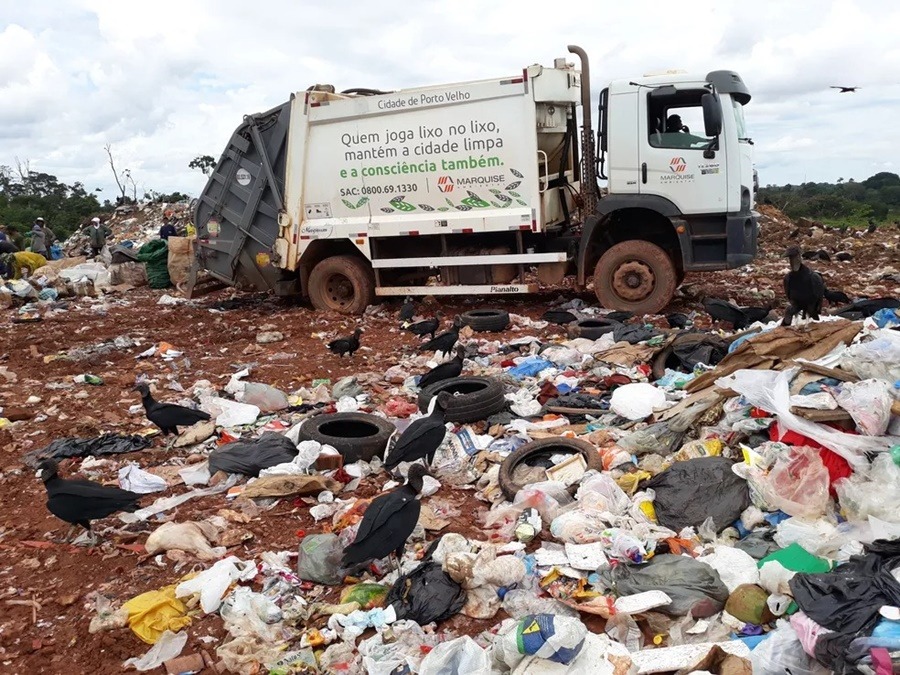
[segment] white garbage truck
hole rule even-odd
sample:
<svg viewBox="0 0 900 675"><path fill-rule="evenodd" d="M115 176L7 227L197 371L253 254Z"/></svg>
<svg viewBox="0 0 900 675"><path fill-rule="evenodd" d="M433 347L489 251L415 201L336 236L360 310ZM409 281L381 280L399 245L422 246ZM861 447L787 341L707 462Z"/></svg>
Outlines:
<svg viewBox="0 0 900 675"><path fill-rule="evenodd" d="M552 68L534 65L507 77L392 91L354 89L337 92L333 86L315 85L268 112L246 116L229 141L197 202L194 215L197 239L187 294L198 295L209 283L306 296L317 309L359 314L379 296L522 294L573 277L576 289L590 285L604 308L656 314L668 304L686 272L720 270L749 264L757 250L756 176L743 113L751 95L737 72L719 70L700 76L675 71L612 82L600 92L596 119L593 114L588 57L580 47L569 46L580 67L558 58Z"/></svg>

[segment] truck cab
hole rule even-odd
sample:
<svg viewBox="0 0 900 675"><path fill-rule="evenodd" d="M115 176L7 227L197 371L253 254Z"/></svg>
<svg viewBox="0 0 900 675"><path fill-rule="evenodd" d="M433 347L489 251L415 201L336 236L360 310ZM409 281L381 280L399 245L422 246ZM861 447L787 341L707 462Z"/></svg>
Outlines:
<svg viewBox="0 0 900 675"><path fill-rule="evenodd" d="M605 287L607 302L636 306L648 300L664 268L630 263L630 273L618 275L602 257L615 245L638 238L662 249L670 259L679 283L686 272L718 270L746 265L755 256L757 243L757 218L753 211L755 190L751 140L747 135L743 110L751 95L737 72L714 71L702 77L676 72L649 75L638 79L614 81L600 93L598 140L599 178L608 180L608 194L599 201L594 215L586 220L579 269L579 280L582 284L594 266L594 288ZM609 246L601 252L601 241Z"/></svg>

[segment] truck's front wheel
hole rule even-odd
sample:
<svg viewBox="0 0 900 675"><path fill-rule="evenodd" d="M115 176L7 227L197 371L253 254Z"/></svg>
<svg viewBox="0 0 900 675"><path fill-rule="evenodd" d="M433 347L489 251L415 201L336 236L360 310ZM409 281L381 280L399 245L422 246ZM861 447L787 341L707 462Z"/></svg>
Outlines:
<svg viewBox="0 0 900 675"><path fill-rule="evenodd" d="M599 301L605 308L642 314L656 314L669 304L677 286L677 271L670 257L659 247L651 242L640 240L630 240L614 245L603 254L596 265L594 275L594 291Z"/></svg>
<svg viewBox="0 0 900 675"><path fill-rule="evenodd" d="M314 308L321 310L329 310L347 314L362 314L368 305L373 304L375 297L375 281L371 267L363 259L352 256L334 256L321 261L313 268L309 278L309 295Z"/></svg>

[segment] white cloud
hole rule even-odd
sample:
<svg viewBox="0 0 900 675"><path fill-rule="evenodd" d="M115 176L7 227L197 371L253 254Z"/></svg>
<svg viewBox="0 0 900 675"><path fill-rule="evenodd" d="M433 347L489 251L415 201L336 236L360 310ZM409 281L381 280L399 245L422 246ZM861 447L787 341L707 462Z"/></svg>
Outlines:
<svg viewBox="0 0 900 675"><path fill-rule="evenodd" d="M565 55L567 43L581 44L590 53L595 94L608 80L673 67L701 72L729 68L739 71L755 95L747 111L763 183L862 177L883 168L900 149L900 130L895 120L900 94L900 50L895 36L900 7L888 0L799 0L788 3L766 0L752 4L709 0L683 0L675 6L648 0L612 4L582 1L536 7L510 1L487 4L476 0L366 3L359 0L327 4L305 0L271 0L265 4L234 0L163 0L148 4L100 0L73 0L55 3L17 3L3 10L5 23L0 23L0 163L11 163L14 156L31 159L31 167L114 194L115 189L102 146L112 143L121 167L130 167L142 188L197 193L206 179L186 166L198 154L218 155L244 114L269 109L313 83L333 83L339 90L351 87L396 88L499 76L518 72L523 66ZM831 84L861 85L857 94L837 94Z"/></svg>

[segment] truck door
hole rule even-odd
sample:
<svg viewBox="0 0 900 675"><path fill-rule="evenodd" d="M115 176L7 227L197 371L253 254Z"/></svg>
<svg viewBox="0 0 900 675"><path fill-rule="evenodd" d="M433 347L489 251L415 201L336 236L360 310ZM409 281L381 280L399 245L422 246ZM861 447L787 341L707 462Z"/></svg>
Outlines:
<svg viewBox="0 0 900 675"><path fill-rule="evenodd" d="M640 194L659 195L671 201L685 214L710 214L727 212L727 182L724 133L720 139L720 149L714 152L715 158L705 158L704 153L713 139L705 135L701 97L710 90L697 83L682 83L676 87L671 85L652 89L639 95L641 125L639 146L640 162Z"/></svg>

